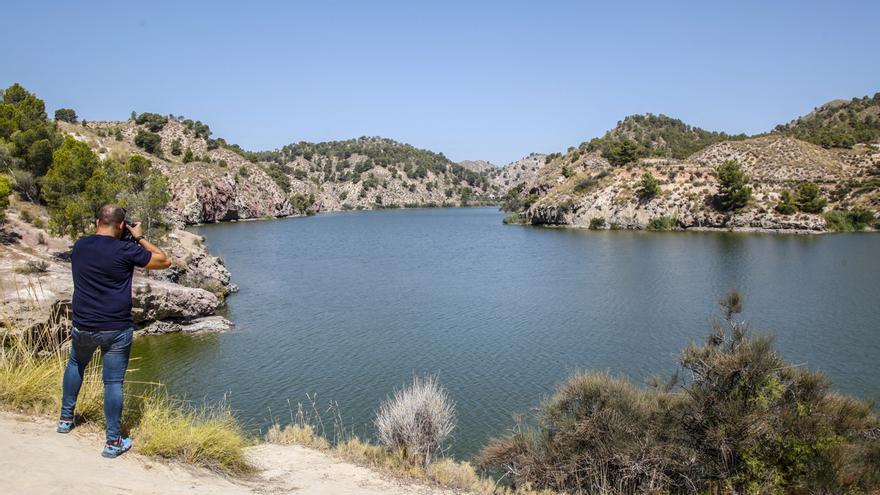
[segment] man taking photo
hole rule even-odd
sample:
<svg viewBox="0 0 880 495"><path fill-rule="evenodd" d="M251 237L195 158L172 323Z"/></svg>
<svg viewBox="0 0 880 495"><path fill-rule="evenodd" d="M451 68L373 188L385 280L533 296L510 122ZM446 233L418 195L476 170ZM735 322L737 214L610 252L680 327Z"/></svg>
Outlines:
<svg viewBox="0 0 880 495"><path fill-rule="evenodd" d="M102 357L102 379L104 386L104 410L106 426L106 444L102 453L103 457L114 458L131 448L131 439L121 436L121 416L123 405L123 383L129 360L133 333L132 302L132 279L134 267L150 269L166 269L172 264L165 252L145 239L140 223L132 224L125 221L125 210L118 205L108 204L101 207L97 216L95 234L81 238L74 245L71 256L74 287L72 306L73 320L71 353L64 373L61 413L57 428L58 433L67 433L74 427L74 413L85 370L96 349L100 346Z"/></svg>

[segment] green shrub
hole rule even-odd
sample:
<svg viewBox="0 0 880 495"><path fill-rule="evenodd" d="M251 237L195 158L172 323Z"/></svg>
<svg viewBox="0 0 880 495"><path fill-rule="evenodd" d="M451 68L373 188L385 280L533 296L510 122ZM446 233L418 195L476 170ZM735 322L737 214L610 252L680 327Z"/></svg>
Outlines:
<svg viewBox="0 0 880 495"><path fill-rule="evenodd" d="M522 218L520 213L516 212L510 212L503 220L503 224L518 224L522 223Z"/></svg>
<svg viewBox="0 0 880 495"><path fill-rule="evenodd" d="M42 260L29 260L23 265L14 269L15 272L19 274L25 274L25 275L46 273L48 270L48 263Z"/></svg>
<svg viewBox="0 0 880 495"><path fill-rule="evenodd" d="M184 152L183 157L182 159L183 163L189 163L195 160L194 155L194 154L191 148L187 148Z"/></svg>
<svg viewBox="0 0 880 495"><path fill-rule="evenodd" d="M789 190L784 190L780 195L780 199L774 209L779 213L785 215L789 215L797 211L797 205L795 204L794 197Z"/></svg>
<svg viewBox="0 0 880 495"><path fill-rule="evenodd" d="M648 201L656 196L659 192L659 181L649 172L645 172L642 177L638 188L636 192L639 199L643 201Z"/></svg>
<svg viewBox="0 0 880 495"><path fill-rule="evenodd" d="M295 193L291 198L291 205L296 212L303 213L307 213L311 210L314 203L314 196L310 195L306 196L306 195L299 193Z"/></svg>
<svg viewBox="0 0 880 495"><path fill-rule="evenodd" d="M180 156L182 152L182 144L179 138L175 138L172 142L171 144L171 148L170 150L172 155L176 156Z"/></svg>
<svg viewBox="0 0 880 495"><path fill-rule="evenodd" d="M161 137L157 134L139 129L135 137L134 141L137 146L152 154L158 154L155 152L160 151Z"/></svg>
<svg viewBox="0 0 880 495"><path fill-rule="evenodd" d="M152 132L160 132L168 121L168 117L154 113L144 112L137 116L135 120L136 124L143 125Z"/></svg>
<svg viewBox="0 0 880 495"><path fill-rule="evenodd" d="M743 171L740 164L734 160L728 160L719 165L716 170L719 182L717 200L718 208L722 211L729 211L741 209L747 205L752 193L752 189L747 184L750 179Z"/></svg>
<svg viewBox="0 0 880 495"><path fill-rule="evenodd" d="M835 210L825 213L824 218L829 230L839 232L850 232L861 231L872 224L874 220L874 214L866 209L857 208L852 210Z"/></svg>
<svg viewBox="0 0 880 495"><path fill-rule="evenodd" d="M810 182L804 182L799 185L796 198L795 203L800 211L808 213L821 213L828 202L821 194L820 190L817 184Z"/></svg>
<svg viewBox="0 0 880 495"><path fill-rule="evenodd" d="M595 230L604 229L606 222L604 218L600 217L594 217L590 219L589 226L589 230Z"/></svg>
<svg viewBox="0 0 880 495"><path fill-rule="evenodd" d="M0 218L1 220L5 210L9 204L9 197L12 192L12 184L9 178L5 175L0 175Z"/></svg>
<svg viewBox="0 0 880 495"><path fill-rule="evenodd" d="M506 471L517 487L527 485L570 493L744 493L755 494L796 493L872 493L880 487L880 472L876 469L880 448L876 436L880 423L870 404L836 394L825 376L785 362L773 348L771 337L752 335L747 325L732 318L743 309L741 300L735 292L722 300L725 320L713 322L713 329L704 345L690 345L681 353L680 364L689 381L680 384L677 378L651 380L649 388L638 388L626 380L603 373L579 373L567 380L540 408L534 421L520 423L512 435L492 440L479 457L483 467Z"/></svg>
<svg viewBox="0 0 880 495"><path fill-rule="evenodd" d="M659 217L655 217L650 220L647 226L648 230L660 231L664 231L671 230L675 229L677 225L677 220L675 217L667 216L661 216Z"/></svg>

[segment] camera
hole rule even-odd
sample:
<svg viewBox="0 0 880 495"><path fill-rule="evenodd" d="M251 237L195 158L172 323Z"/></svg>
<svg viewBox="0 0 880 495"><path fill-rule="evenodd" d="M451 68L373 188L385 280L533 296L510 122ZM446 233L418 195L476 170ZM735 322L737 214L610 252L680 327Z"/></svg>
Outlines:
<svg viewBox="0 0 880 495"><path fill-rule="evenodd" d="M134 222L132 222L127 219L124 219L124 226L120 235L120 240L134 242L135 240L131 232L127 227L133 227L137 224ZM127 215L127 212L123 207L123 213Z"/></svg>
<svg viewBox="0 0 880 495"><path fill-rule="evenodd" d="M123 228L120 237L121 240L126 241L134 242L134 238L130 230ZM125 225L129 227L133 227L137 224L128 220L124 220Z"/></svg>

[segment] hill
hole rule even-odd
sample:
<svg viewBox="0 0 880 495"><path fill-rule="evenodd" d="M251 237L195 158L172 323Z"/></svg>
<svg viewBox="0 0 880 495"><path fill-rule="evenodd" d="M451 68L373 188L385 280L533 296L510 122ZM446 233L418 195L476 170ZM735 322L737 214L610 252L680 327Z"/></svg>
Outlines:
<svg viewBox="0 0 880 495"><path fill-rule="evenodd" d="M476 172L450 161L443 155L384 138L374 137L319 143L296 142L274 151L247 152L220 139L213 139L208 126L199 122L150 114L141 114L126 121L59 123L60 131L88 144L102 158L135 154L147 157L169 180L168 218L184 224L253 218L290 216L337 210L430 206L457 206L482 203L490 188L487 174ZM144 136L154 136L155 145L145 140Z"/></svg>
<svg viewBox="0 0 880 495"><path fill-rule="evenodd" d="M584 152L598 152L613 164L620 165L641 157L661 157L682 159L712 144L726 140L746 138L742 135L730 136L725 133L709 131L686 124L681 120L662 115L647 114L631 115L618 122L617 126L600 138L595 138L580 145L579 149Z"/></svg>
<svg viewBox="0 0 880 495"><path fill-rule="evenodd" d="M860 143L880 143L880 93L875 93L872 97L866 96L849 100L834 100L816 108L810 113L787 124L777 126L773 132L793 137L827 148L842 147L848 148Z"/></svg>
<svg viewBox="0 0 880 495"><path fill-rule="evenodd" d="M528 179L512 186L505 197L503 208L512 213L506 222L591 228L662 229L718 229L810 232L877 228L880 209L880 150L869 142L877 108L873 99L864 98L824 105L808 116L766 135L751 138L707 131L665 116L629 116L606 134L565 152L548 155L545 161ZM733 208L720 208L721 190L719 167L732 162L744 181L742 203ZM809 137L822 135L814 130L832 129L855 136L848 147L810 142Z"/></svg>

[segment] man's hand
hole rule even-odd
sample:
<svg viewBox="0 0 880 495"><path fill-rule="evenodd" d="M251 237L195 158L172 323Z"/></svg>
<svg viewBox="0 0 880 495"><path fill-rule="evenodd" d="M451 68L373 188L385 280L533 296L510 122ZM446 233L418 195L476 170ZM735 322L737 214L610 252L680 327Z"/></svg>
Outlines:
<svg viewBox="0 0 880 495"><path fill-rule="evenodd" d="M143 236L141 222L137 222L134 226L130 226L126 223L124 223L125 228L129 230L133 237L137 238Z"/></svg>

